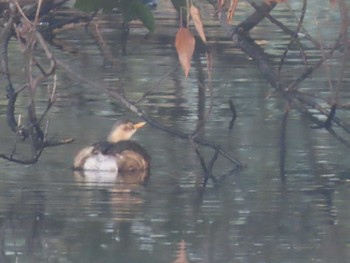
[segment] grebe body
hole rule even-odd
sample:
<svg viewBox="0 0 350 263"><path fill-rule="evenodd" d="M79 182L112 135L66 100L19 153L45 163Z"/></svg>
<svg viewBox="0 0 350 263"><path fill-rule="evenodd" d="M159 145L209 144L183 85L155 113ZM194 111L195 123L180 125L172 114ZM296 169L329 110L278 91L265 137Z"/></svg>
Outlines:
<svg viewBox="0 0 350 263"><path fill-rule="evenodd" d="M135 132L146 124L145 122L140 122L135 124L129 121L124 121L116 124L112 129L106 141L98 142L90 146L84 148L75 156L73 168L76 170L91 171L103 171L122 172L145 171L149 171L151 159L146 150L141 145L134 141L129 140Z"/></svg>

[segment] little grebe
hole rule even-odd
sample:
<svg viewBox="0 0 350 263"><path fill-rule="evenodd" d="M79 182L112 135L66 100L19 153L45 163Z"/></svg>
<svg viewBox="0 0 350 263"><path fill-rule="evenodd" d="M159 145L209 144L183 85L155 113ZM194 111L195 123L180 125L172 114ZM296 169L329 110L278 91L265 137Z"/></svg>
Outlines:
<svg viewBox="0 0 350 263"><path fill-rule="evenodd" d="M124 172L143 171L149 171L150 167L150 157L144 148L134 141L129 140L135 132L146 124L146 122L140 122L135 124L129 121L123 121L121 122L117 122L112 129L106 141L96 143L88 147L84 148L75 156L73 169L78 170L114 171Z"/></svg>

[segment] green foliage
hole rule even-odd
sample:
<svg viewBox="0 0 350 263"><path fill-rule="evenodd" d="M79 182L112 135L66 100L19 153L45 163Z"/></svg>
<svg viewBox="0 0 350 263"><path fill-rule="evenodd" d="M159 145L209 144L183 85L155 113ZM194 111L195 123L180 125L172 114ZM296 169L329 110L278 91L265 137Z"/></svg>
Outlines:
<svg viewBox="0 0 350 263"><path fill-rule="evenodd" d="M85 12L92 12L101 9L103 9L103 11L108 10L108 9L111 10L116 7L116 4L118 4L119 0L77 0L75 3L74 7Z"/></svg>
<svg viewBox="0 0 350 263"><path fill-rule="evenodd" d="M93 12L97 10L102 9L103 12L107 13L116 8L120 11L124 18L124 22L128 23L132 20L140 20L149 31L154 31L155 26L153 14L152 13L148 6L143 3L139 0L77 0L75 4L75 8L79 9L85 12Z"/></svg>
<svg viewBox="0 0 350 263"><path fill-rule="evenodd" d="M131 1L129 0L120 0L120 9L124 17L124 21L127 22L132 21L130 20L138 19L143 23L146 28L152 32L155 28L154 19L153 15L149 7L141 2L136 0Z"/></svg>

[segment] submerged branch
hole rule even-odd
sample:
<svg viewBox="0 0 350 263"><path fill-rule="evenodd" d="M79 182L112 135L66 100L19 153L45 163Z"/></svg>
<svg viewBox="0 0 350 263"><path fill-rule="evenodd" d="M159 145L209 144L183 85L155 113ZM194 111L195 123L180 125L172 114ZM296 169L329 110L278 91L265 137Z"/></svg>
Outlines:
<svg viewBox="0 0 350 263"><path fill-rule="evenodd" d="M237 113L234 105L233 100L231 97L229 100L229 104L232 115L232 117L229 125L229 129L232 130L234 125L234 123L237 118Z"/></svg>
<svg viewBox="0 0 350 263"><path fill-rule="evenodd" d="M282 182L285 182L286 178L285 171L286 149L286 142L287 124L289 112L289 105L287 105L285 112L283 115L282 120L280 138L280 152L279 156L280 160L279 161L280 177Z"/></svg>

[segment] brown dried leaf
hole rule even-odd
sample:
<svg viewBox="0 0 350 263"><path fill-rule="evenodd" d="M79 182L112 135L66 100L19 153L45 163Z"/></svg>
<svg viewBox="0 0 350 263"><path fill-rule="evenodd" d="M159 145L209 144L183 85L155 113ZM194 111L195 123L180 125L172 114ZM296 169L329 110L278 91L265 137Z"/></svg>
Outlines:
<svg viewBox="0 0 350 263"><path fill-rule="evenodd" d="M190 9L190 13L194 23L196 29L200 37L205 44L206 42L206 38L203 26L199 9L192 5L191 5Z"/></svg>
<svg viewBox="0 0 350 263"><path fill-rule="evenodd" d="M234 15L234 13L237 7L238 1L239 0L231 0L230 5L228 11L227 20L228 22L231 21Z"/></svg>
<svg viewBox="0 0 350 263"><path fill-rule="evenodd" d="M180 243L179 241L179 248L177 253L177 257L175 261L171 262L174 263L189 263L188 258L187 260L186 249L186 244L184 240L183 239Z"/></svg>
<svg viewBox="0 0 350 263"><path fill-rule="evenodd" d="M181 65L184 70L186 78L188 77L189 72L191 65L191 59L194 51L195 45L195 39L191 33L187 28L181 27L177 32L176 34L175 45L178 55L179 59Z"/></svg>
<svg viewBox="0 0 350 263"><path fill-rule="evenodd" d="M329 0L332 7L336 7L338 3L337 4L337 0Z"/></svg>

